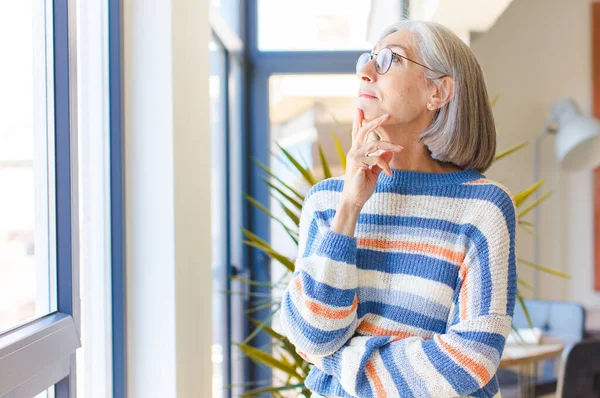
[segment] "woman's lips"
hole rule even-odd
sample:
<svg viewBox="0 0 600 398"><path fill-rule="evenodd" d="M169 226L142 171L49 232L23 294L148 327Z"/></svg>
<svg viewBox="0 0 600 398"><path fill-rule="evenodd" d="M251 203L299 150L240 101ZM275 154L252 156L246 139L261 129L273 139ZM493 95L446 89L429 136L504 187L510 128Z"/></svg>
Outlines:
<svg viewBox="0 0 600 398"><path fill-rule="evenodd" d="M369 94L363 93L359 94L359 97L364 98L377 99L377 97Z"/></svg>

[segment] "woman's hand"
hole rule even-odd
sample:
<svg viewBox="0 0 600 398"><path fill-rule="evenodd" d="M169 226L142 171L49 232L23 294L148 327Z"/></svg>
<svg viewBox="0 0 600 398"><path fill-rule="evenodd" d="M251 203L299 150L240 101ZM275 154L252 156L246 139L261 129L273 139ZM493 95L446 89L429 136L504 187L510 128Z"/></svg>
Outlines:
<svg viewBox="0 0 600 398"><path fill-rule="evenodd" d="M398 153L402 150L402 146L385 141L372 141L365 143L365 140L369 133L389 120L390 115L386 114L363 124L364 115L362 109L357 109L354 120L352 134L352 146L347 156L346 170L344 178L344 186L341 198L342 203L349 204L361 209L374 192L379 175L383 170L388 176L392 175L389 164L393 157L394 152ZM374 153L380 151L379 155Z"/></svg>

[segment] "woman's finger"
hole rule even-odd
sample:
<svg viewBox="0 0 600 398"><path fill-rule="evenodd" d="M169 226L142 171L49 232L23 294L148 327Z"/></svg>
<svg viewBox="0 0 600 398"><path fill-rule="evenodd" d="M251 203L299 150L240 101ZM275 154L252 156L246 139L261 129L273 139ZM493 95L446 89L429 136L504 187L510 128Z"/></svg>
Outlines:
<svg viewBox="0 0 600 398"><path fill-rule="evenodd" d="M378 151L389 150L395 152L401 152L404 148L403 146L386 141L372 141L364 147L364 153L366 157Z"/></svg>
<svg viewBox="0 0 600 398"><path fill-rule="evenodd" d="M363 125L358 131L356 135L355 139L353 143L357 148L363 145L366 137L369 133L380 125L386 122L389 118L389 114L385 114Z"/></svg>

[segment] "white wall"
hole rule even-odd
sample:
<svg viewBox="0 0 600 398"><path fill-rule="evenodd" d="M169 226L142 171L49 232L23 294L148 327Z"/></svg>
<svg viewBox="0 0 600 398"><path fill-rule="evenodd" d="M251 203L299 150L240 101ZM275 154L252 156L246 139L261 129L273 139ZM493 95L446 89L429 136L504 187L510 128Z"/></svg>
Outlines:
<svg viewBox="0 0 600 398"><path fill-rule="evenodd" d="M124 84L125 140L127 324L127 396L132 398L173 397L209 397L211 393L211 291L210 201L210 155L206 148L210 148L208 72L208 46L209 36L208 3L194 0L132 0L124 2Z"/></svg>
<svg viewBox="0 0 600 398"><path fill-rule="evenodd" d="M529 139L530 145L496 164L486 173L488 177L498 180L506 179L506 185L515 193L533 184L533 148L536 136L541 130L553 104L565 96L572 96L588 116L592 111L591 62L590 0L514 0L492 28L470 44L483 67L491 96L499 94L500 98L494 109L497 124L499 128L498 144L500 150ZM590 171L571 173L562 172L553 157L554 137L546 137L542 145L542 177L548 178L544 192L552 189L553 195L542 205L540 234L541 263L572 274L572 279L568 281L541 273L541 297L551 299L567 299L579 301L587 306L600 306L600 294L593 291L592 204L592 175ZM533 260L533 239L519 227L518 233L517 255ZM521 266L518 271L525 280L533 281L528 268ZM523 218L532 222L533 212Z"/></svg>

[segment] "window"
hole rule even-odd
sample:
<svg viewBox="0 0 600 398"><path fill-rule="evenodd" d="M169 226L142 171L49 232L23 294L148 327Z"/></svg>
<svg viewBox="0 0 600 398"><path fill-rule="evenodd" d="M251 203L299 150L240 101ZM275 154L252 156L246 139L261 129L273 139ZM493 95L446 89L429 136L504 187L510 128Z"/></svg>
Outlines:
<svg viewBox="0 0 600 398"><path fill-rule="evenodd" d="M290 0L258 0L258 49L262 51L291 51L318 50L322 51L355 50L370 48L382 28L400 19L402 14L402 1L387 1L384 6L375 7L375 1L365 0L306 0L301 2Z"/></svg>
<svg viewBox="0 0 600 398"><path fill-rule="evenodd" d="M3 54L11 54L11 62L0 62L0 87L4 87L0 95L0 191L4 193L0 199L0 333L56 310L56 264L51 255L55 252L53 231L56 227L51 209L55 188L53 160L53 121L52 58L46 56L49 46L47 24L44 2L40 1L10 2L10 12L0 12L0 47Z"/></svg>
<svg viewBox="0 0 600 398"><path fill-rule="evenodd" d="M71 89L75 88L73 77L74 60L68 56L75 43L73 32L74 12L70 19L68 0L35 0L23 2L9 2L0 6L0 50L11 61L0 64L0 151L0 189L3 193L0 203L0 395L23 397L42 396L64 398L74 394L75 351L80 345L78 329L79 317L79 292L77 246L77 182L71 178L77 171L71 160L76 158L76 122Z"/></svg>

